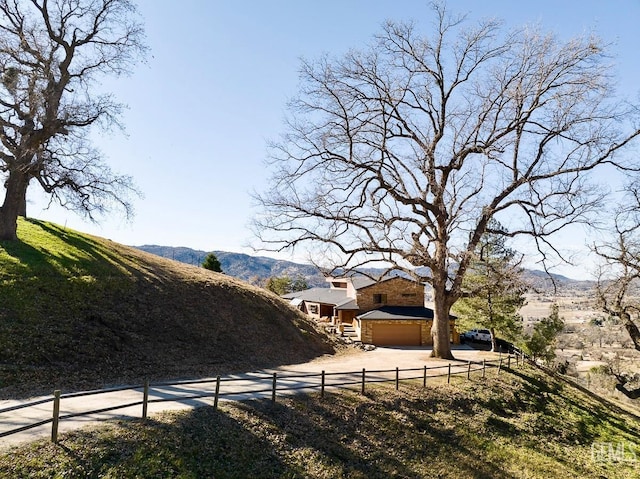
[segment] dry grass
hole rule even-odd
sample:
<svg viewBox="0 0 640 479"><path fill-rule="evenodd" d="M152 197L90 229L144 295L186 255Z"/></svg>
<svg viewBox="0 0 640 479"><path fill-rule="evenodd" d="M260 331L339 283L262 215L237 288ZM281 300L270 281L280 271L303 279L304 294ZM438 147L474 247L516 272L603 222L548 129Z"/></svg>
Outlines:
<svg viewBox="0 0 640 479"><path fill-rule="evenodd" d="M468 381L462 378L425 388L403 384L399 392L391 386L370 387L364 395L349 391L327 394L323 400L318 394L278 400L276 405L267 400L223 405L218 411L206 406L189 412L167 413L146 422L118 422L64 436L59 446L42 441L0 455L0 477L132 478L137 477L172 478L420 478L530 478L636 478L640 473L640 462L632 461L632 450L640 456L640 420L561 383L555 382L536 370L523 369ZM624 444L627 456L619 458L592 455L592 444Z"/></svg>
<svg viewBox="0 0 640 479"><path fill-rule="evenodd" d="M66 391L116 384L138 383L145 378L156 380L235 372L305 361L335 349L328 338L303 316L271 293L221 274L165 259L100 238L86 235L41 221L24 220L19 222L19 242L0 242L0 398L9 398L49 392L56 388Z"/></svg>

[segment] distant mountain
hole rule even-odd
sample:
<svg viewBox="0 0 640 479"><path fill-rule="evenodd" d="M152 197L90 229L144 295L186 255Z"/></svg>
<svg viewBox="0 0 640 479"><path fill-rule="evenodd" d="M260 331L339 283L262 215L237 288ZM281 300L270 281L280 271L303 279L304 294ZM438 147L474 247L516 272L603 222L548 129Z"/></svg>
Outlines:
<svg viewBox="0 0 640 479"><path fill-rule="evenodd" d="M309 264L303 264L260 256L253 256L245 254L221 251L213 251L220 263L224 273L253 284L259 284L270 277L286 275L293 278L303 276L310 287L317 286L321 287L326 286L325 278L318 268ZM154 245L143 245L136 248L159 256L194 265L199 266L209 252L182 247L174 247Z"/></svg>
<svg viewBox="0 0 640 479"><path fill-rule="evenodd" d="M595 286L595 281L589 280L577 280L558 274L551 273L551 275L544 271L539 270L525 269L524 273L524 277L533 288L541 292L546 291L552 291L556 289L559 291L567 291L571 290L586 291L593 289Z"/></svg>
<svg viewBox="0 0 640 479"><path fill-rule="evenodd" d="M321 287L327 286L324 275L318 268L312 265L274 259L267 257L220 251L213 251L220 262L224 273L243 280L253 284L262 284L268 277L288 275L293 278L303 276L310 287L316 286ZM538 270L525 270L525 277L534 288L539 291L552 291L555 287L559 290L588 290L594 287L594 281L581 281L572 279L562 275L552 274L551 279L546 272ZM176 247L153 245L142 245L135 248L160 256L189 264L200 266L209 252L183 247ZM367 269L368 273L374 275L378 272L382 274L383 270Z"/></svg>

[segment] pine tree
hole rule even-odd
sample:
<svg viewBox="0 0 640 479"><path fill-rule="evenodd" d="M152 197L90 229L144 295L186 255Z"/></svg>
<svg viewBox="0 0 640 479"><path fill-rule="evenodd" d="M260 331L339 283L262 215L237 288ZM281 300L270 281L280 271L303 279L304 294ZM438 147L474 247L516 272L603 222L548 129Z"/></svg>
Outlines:
<svg viewBox="0 0 640 479"><path fill-rule="evenodd" d="M548 365L555 357L555 341L558 333L562 331L564 327L564 323L562 319L559 315L559 305L553 304L551 308L551 312L549 316L544 318L534 326L533 332L530 337L526 338L524 345L525 351L535 359L543 359Z"/></svg>
<svg viewBox="0 0 640 479"><path fill-rule="evenodd" d="M222 273L221 265L219 261L214 253L209 253L205 258L202 264L203 268L216 272Z"/></svg>
<svg viewBox="0 0 640 479"><path fill-rule="evenodd" d="M265 286L266 289L275 293L281 296L282 295L308 289L308 285L305 278L299 275L293 279L287 275L284 275L280 277L274 276L267 279Z"/></svg>
<svg viewBox="0 0 640 479"><path fill-rule="evenodd" d="M506 245L505 229L494 219L489 225L488 230L482 238L470 263L469 271L463 283L464 296L454 305L454 312L458 316L457 327L459 331L477 328L488 329L491 334L492 352L497 349L497 335L511 342L515 341L522 335L522 319L518 312L525 303L524 293L527 288L522 276L522 272L516 252Z"/></svg>

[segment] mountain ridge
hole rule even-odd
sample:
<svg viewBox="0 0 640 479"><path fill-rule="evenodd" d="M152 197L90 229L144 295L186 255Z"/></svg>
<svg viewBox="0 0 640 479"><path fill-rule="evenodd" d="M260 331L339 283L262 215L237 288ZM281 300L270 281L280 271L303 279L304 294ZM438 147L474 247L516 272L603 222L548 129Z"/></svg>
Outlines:
<svg viewBox="0 0 640 479"><path fill-rule="evenodd" d="M142 245L133 247L153 254L196 266L200 266L207 254L214 253L220 262L224 273L252 284L262 285L270 277L287 275L291 277L303 276L309 287L321 287L326 286L325 275L314 265L272 258L264 256L254 256L243 253L239 253L216 250L212 251L206 251L189 248L157 245ZM585 290L593 288L595 282L587 280L577 280L563 275L532 269L525 269L525 276L534 289L542 291L558 289L572 289ZM383 269L371 269L374 275L376 271L382 273Z"/></svg>

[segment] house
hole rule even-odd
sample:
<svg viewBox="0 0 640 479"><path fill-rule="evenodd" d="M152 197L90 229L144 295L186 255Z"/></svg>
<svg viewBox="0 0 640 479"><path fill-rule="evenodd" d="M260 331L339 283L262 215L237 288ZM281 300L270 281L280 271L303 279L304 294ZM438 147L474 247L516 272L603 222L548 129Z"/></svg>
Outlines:
<svg viewBox="0 0 640 479"><path fill-rule="evenodd" d="M343 333L352 332L352 336L365 343L381 346L403 345L426 346L432 345L431 330L434 316L433 310L425 306L425 293L423 284L400 276L389 277L376 281L369 278L356 276L342 278L328 277L329 288L315 288L283 295L294 305L310 316L328 322ZM452 343L459 344L459 336L452 321L450 325L450 338Z"/></svg>

